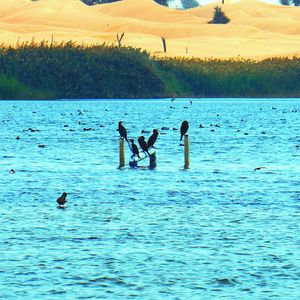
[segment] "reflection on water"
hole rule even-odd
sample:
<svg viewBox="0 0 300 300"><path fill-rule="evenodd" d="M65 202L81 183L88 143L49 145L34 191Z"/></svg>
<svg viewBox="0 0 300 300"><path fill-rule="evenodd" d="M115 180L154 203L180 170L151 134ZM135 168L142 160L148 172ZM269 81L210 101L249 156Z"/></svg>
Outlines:
<svg viewBox="0 0 300 300"><path fill-rule="evenodd" d="M195 100L192 105L186 100L138 101L126 101L0 102L1 148L0 214L2 222L0 229L2 256L0 262L0 299L132 299L299 299L299 246L300 148L300 100ZM130 137L137 138L143 130L166 127L170 130L162 130L157 142L157 167L156 171L124 169L118 170L118 140L117 123L122 119ZM189 120L191 170L183 171L183 148L179 146L180 124L185 119ZM64 210L56 209L56 199L64 191L68 192L68 207ZM267 167L254 172L255 167ZM126 147L126 158L128 162L129 153ZM12 168L16 174L8 174Z"/></svg>

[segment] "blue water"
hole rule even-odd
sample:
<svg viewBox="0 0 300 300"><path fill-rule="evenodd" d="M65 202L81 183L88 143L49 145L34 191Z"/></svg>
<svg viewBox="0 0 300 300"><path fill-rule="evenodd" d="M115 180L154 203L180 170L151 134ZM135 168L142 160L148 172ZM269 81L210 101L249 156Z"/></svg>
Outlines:
<svg viewBox="0 0 300 300"><path fill-rule="evenodd" d="M0 271L0 299L202 299L300 299L300 149L300 100L194 100L191 106L188 100L118 101L85 101L37 102L0 101L1 136L0 164L0 234L1 248ZM167 127L171 130L161 131L157 144L157 169L153 171L144 169L118 169L118 140L117 123L122 119L131 137L137 138L142 130ZM189 121L191 169L183 171L183 147L179 147L179 127L184 118ZM57 209L56 200L64 191L68 192L68 206L65 210ZM254 172L254 167L267 167ZM126 159L128 163L129 152L126 147ZM8 174L12 168L16 174Z"/></svg>

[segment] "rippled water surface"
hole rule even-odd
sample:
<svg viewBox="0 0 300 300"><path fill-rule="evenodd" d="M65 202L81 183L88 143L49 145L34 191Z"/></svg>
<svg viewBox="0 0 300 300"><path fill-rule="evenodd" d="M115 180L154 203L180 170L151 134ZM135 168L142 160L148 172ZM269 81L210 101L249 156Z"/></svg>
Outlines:
<svg viewBox="0 0 300 300"><path fill-rule="evenodd" d="M300 100L194 100L192 105L186 100L120 101L0 102L0 120L1 124L0 213L1 222L0 299L229 299L300 299L300 149ZM166 127L171 129L161 131L157 144L157 169L153 171L145 169L118 169L118 140L117 123L122 119L131 137L138 137L143 130ZM189 121L191 169L183 171L183 147L179 147L179 127L184 118ZM69 193L67 209L57 209L56 200L64 190ZM126 159L128 163L129 151L126 146ZM254 172L255 167L267 167ZM140 166L148 166L145 160ZM8 174L12 168L16 174Z"/></svg>

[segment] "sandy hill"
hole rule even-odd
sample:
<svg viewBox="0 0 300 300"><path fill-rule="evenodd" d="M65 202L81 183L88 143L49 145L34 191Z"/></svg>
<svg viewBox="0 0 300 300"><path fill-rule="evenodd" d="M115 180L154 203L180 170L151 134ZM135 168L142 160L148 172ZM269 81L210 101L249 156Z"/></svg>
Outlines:
<svg viewBox="0 0 300 300"><path fill-rule="evenodd" d="M228 25L218 25L206 24L212 17L215 4L209 5L188 10L176 10L161 6L151 0L125 0L108 4L97 5L89 7L78 0L41 0L33 2L29 0L1 0L0 17L0 43L16 44L16 42L30 40L34 37L37 40L50 40L52 35L56 41L66 41L73 40L79 43L116 43L116 34L124 32L123 44L149 50L154 54L163 55L161 37L165 37L167 41L167 56L228 57L262 57L280 55L300 55L300 7L286 7L248 0L227 2L222 8L231 21Z"/></svg>

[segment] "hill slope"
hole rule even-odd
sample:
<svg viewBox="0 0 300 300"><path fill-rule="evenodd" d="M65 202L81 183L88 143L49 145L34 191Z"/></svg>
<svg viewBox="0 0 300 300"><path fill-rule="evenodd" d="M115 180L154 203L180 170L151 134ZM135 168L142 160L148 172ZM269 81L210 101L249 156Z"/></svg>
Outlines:
<svg viewBox="0 0 300 300"><path fill-rule="evenodd" d="M103 43L116 44L116 33L126 33L121 44L146 49L156 55L163 55L161 37L165 37L167 41L167 56L185 56L208 57L262 57L284 55L300 55L300 9L296 7L287 7L267 4L257 1L246 0L239 2L233 1L221 7L232 21L226 25L218 25L206 24L211 18L215 4L188 10L180 11L161 6L151 0L127 0L106 4L91 6L87 6L79 0L41 0L33 2L29 0L1 0L0 21L0 43L14 44L34 38L38 41L42 39L59 41L73 40L79 43Z"/></svg>

